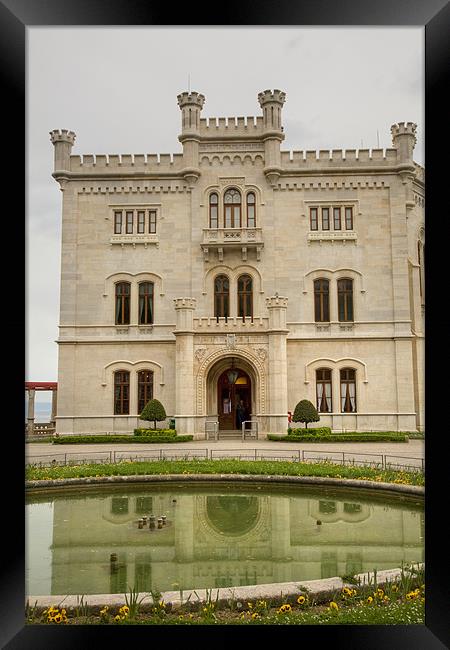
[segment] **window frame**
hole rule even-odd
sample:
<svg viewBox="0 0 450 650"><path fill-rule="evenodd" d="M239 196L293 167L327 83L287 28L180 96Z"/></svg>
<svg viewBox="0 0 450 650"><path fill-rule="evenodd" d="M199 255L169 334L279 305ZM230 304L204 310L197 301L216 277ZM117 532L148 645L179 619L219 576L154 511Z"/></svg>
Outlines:
<svg viewBox="0 0 450 650"><path fill-rule="evenodd" d="M332 379L332 370L329 368L324 368L322 367L317 369L315 374L316 378L316 408L319 413L333 413L333 402ZM328 373L329 377L318 378L319 373ZM318 388L320 384L322 387L321 393L319 397L319 392ZM329 385L329 396L326 389ZM326 409L322 409L323 404L325 404Z"/></svg>
<svg viewBox="0 0 450 650"><path fill-rule="evenodd" d="M122 233L123 221L123 211L121 210L115 210L114 213L114 234L118 234L121 235Z"/></svg>
<svg viewBox="0 0 450 650"><path fill-rule="evenodd" d="M256 228L256 194L253 190L247 193L246 198L247 225L247 228ZM250 216L250 208L253 212L254 215ZM253 201L251 203L249 199L251 197L253 197ZM254 223L250 223L251 220Z"/></svg>
<svg viewBox="0 0 450 650"><path fill-rule="evenodd" d="M136 371L137 379L137 411L138 415L140 415L145 406L150 399L153 399L154 389L154 371L146 368ZM147 379L141 380L141 376L145 373L147 375ZM141 390L142 386L144 395L141 398Z"/></svg>
<svg viewBox="0 0 450 650"><path fill-rule="evenodd" d="M341 231L342 229L342 213L341 206L333 206L333 230L336 231ZM338 220L336 217L338 214Z"/></svg>
<svg viewBox="0 0 450 650"><path fill-rule="evenodd" d="M157 230L157 210L151 209L148 210L149 228L149 234L156 234Z"/></svg>
<svg viewBox="0 0 450 650"><path fill-rule="evenodd" d="M319 226L318 217L318 207L314 206L310 206L310 230L313 231L318 231L318 224ZM313 215L314 212L314 217Z"/></svg>
<svg viewBox="0 0 450 650"><path fill-rule="evenodd" d="M321 210L322 228L323 231L329 231L330 229L330 207L328 206L321 206ZM326 210L327 216L325 220L324 213Z"/></svg>
<svg viewBox="0 0 450 650"><path fill-rule="evenodd" d="M114 415L130 415L130 372L127 370L121 369L114 372L114 391L113 395L114 401L113 409ZM121 375L126 376L126 380L119 381ZM119 391L119 395L117 395L117 388ZM124 392L128 395L124 397ZM126 387L128 391L125 391Z"/></svg>
<svg viewBox="0 0 450 650"><path fill-rule="evenodd" d="M211 192L209 196L209 202L208 200L209 210L209 228L214 229L219 229L219 196L217 192ZM214 208L216 215L214 217L212 213ZM215 198L215 202L213 202L213 198Z"/></svg>
<svg viewBox="0 0 450 650"><path fill-rule="evenodd" d="M248 273L243 273L237 279L237 288L238 310L238 317L244 319L250 317L253 323L253 277ZM245 287L241 289L241 284L244 280L250 283L250 289ZM250 311L250 314L245 312Z"/></svg>
<svg viewBox="0 0 450 650"><path fill-rule="evenodd" d="M229 229L240 229L242 226L242 194L236 187L232 187L227 189L224 193L223 201L224 213L224 228ZM239 203L234 201L227 202L227 196L233 193L239 196ZM229 221L230 225L227 224L227 210L229 210L230 217Z"/></svg>
<svg viewBox="0 0 450 650"><path fill-rule="evenodd" d="M314 306L314 318L316 323L330 323L330 280L327 278L317 278L313 280ZM326 286L326 292L324 289Z"/></svg>
<svg viewBox="0 0 450 650"><path fill-rule="evenodd" d="M354 322L354 282L352 278L347 277L337 278L337 289L338 311L338 321L342 323L350 323ZM344 286L344 283L350 283L350 288ZM343 318L341 318L341 311L343 314Z"/></svg>
<svg viewBox="0 0 450 650"><path fill-rule="evenodd" d="M217 320L224 317L226 321L230 315L230 277L223 273L220 273L214 277L213 285L214 293L214 316ZM217 289L217 281L222 281L222 291ZM227 289L223 291L223 281L227 280Z"/></svg>
<svg viewBox="0 0 450 650"><path fill-rule="evenodd" d="M133 234L134 230L134 210L125 210L125 234Z"/></svg>
<svg viewBox="0 0 450 650"><path fill-rule="evenodd" d="M348 367L339 369L340 390L339 394L340 404L340 413L357 413L357 402L356 379L356 369ZM351 377L343 377L344 372L345 373L354 375ZM353 386L353 396L351 393L350 386ZM345 395L343 395L343 386L345 386ZM354 404L352 404L352 399L354 400Z"/></svg>
<svg viewBox="0 0 450 650"><path fill-rule="evenodd" d="M345 230L353 230L353 206L344 206L344 212ZM348 212L350 213L350 217L348 217Z"/></svg>
<svg viewBox="0 0 450 650"><path fill-rule="evenodd" d="M125 280L121 280L115 283L115 289L114 293L115 297L115 325L121 326L130 325L131 315L131 283ZM120 291L118 289L128 287L128 292L124 291ZM123 316L120 319L119 316Z"/></svg>
<svg viewBox="0 0 450 650"><path fill-rule="evenodd" d="M155 291L154 282L147 280L143 280L138 283L138 325L152 325L154 322L154 299ZM151 286L151 292L141 293L141 287L146 285ZM142 311L141 306L141 299L143 299L143 309L145 317L145 320L141 320L141 315ZM150 311L150 320L147 319L148 311ZM149 302L150 304L150 310L149 307Z"/></svg>

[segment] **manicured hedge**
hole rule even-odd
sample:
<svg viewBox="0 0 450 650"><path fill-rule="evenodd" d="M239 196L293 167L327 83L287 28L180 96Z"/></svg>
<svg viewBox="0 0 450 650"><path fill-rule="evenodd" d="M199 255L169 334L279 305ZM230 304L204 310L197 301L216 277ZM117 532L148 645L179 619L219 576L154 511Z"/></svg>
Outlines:
<svg viewBox="0 0 450 650"><path fill-rule="evenodd" d="M176 429L162 429L142 428L134 429L134 436L158 436L175 437L177 434Z"/></svg>
<svg viewBox="0 0 450 650"><path fill-rule="evenodd" d="M332 434L328 436L324 435L317 436L315 435L289 435L283 436L272 434L268 434L268 439L273 441L288 442L310 442L315 443L338 442L379 442L383 441L396 442L408 442L408 436L401 433L389 433L371 434L357 433L355 434Z"/></svg>
<svg viewBox="0 0 450 650"><path fill-rule="evenodd" d="M84 436L72 435L70 436L59 436L53 439L53 444L74 444L97 443L132 443L146 444L157 443L175 443L193 441L193 435L182 435L178 436L164 435L156 435L152 436L148 435L142 436L118 435L106 435Z"/></svg>
<svg viewBox="0 0 450 650"><path fill-rule="evenodd" d="M328 435L326 436L332 435L331 427L320 427L318 428L288 428L287 432L289 436L296 435L312 435L319 436Z"/></svg>

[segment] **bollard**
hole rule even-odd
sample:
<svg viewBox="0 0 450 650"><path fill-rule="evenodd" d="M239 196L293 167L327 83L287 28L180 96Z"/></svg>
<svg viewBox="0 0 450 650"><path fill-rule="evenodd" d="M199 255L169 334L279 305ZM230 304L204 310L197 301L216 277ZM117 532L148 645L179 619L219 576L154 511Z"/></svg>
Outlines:
<svg viewBox="0 0 450 650"><path fill-rule="evenodd" d="M166 519L167 519L166 515L163 515L161 516L162 522L163 527L165 524L166 526Z"/></svg>
<svg viewBox="0 0 450 650"><path fill-rule="evenodd" d="M141 529L143 528L143 519L139 519L138 522L138 528Z"/></svg>
<svg viewBox="0 0 450 650"><path fill-rule="evenodd" d="M154 528L155 530L155 517L154 515L150 515L149 520L149 529L153 530Z"/></svg>
<svg viewBox="0 0 450 650"><path fill-rule="evenodd" d="M162 528L163 524L162 518L158 518L157 523L158 523L157 528L160 529Z"/></svg>

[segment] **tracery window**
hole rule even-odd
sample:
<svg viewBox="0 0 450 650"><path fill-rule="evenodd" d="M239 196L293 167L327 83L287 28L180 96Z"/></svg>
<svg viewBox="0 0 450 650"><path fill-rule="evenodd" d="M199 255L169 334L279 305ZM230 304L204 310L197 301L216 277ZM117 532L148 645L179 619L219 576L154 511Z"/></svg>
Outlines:
<svg viewBox="0 0 450 650"><path fill-rule="evenodd" d="M249 192L246 197L247 201L247 228L256 228L256 198L254 192Z"/></svg>
<svg viewBox="0 0 450 650"><path fill-rule="evenodd" d="M224 196L224 224L225 228L241 228L241 193L235 189L228 189Z"/></svg>
<svg viewBox="0 0 450 650"><path fill-rule="evenodd" d="M218 213L218 193L212 193L209 198L209 228L219 228Z"/></svg>

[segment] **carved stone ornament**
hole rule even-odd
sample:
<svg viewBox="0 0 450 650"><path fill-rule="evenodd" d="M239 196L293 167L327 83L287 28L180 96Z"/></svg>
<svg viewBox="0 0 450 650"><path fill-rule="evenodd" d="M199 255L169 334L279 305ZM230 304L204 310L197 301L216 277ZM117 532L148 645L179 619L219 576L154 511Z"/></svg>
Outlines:
<svg viewBox="0 0 450 650"><path fill-rule="evenodd" d="M206 348L199 348L195 351L195 355L198 361L201 361L204 356L206 352Z"/></svg>
<svg viewBox="0 0 450 650"><path fill-rule="evenodd" d="M267 351L263 348L258 348L257 347L256 352L259 358L263 361L266 359L267 355Z"/></svg>
<svg viewBox="0 0 450 650"><path fill-rule="evenodd" d="M236 335L234 334L227 334L226 343L226 347L231 350L236 349Z"/></svg>

